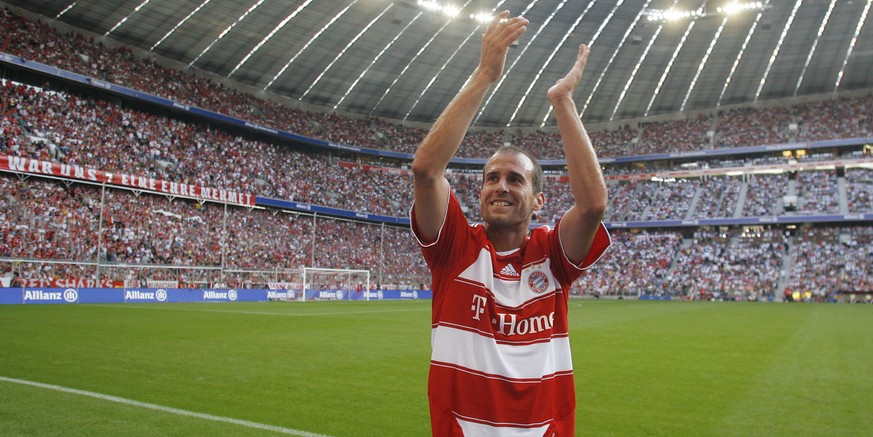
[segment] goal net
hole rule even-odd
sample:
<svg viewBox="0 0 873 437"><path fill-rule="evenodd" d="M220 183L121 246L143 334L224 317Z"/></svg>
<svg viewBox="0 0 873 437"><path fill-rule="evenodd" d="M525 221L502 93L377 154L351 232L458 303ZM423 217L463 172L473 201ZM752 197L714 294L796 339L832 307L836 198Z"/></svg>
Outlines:
<svg viewBox="0 0 873 437"><path fill-rule="evenodd" d="M376 297L375 292L370 290L370 270L362 270L317 268L307 268L285 271L280 282L272 282L268 284L272 291L271 295L276 296L276 300L300 301L325 300L369 300Z"/></svg>

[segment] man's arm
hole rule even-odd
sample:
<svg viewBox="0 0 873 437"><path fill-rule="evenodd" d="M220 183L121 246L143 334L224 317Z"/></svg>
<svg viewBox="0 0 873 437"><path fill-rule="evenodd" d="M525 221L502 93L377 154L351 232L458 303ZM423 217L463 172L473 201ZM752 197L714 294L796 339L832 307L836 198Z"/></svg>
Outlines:
<svg viewBox="0 0 873 437"><path fill-rule="evenodd" d="M528 21L521 17L507 18L510 11L503 11L491 22L484 34L479 64L471 77L445 109L419 147L412 163L414 186L415 217L419 236L424 242L431 242L436 240L445 215L450 189L448 182L445 178L445 171L450 161L457 151L470 125L490 86L502 76L508 47L525 32Z"/></svg>
<svg viewBox="0 0 873 437"><path fill-rule="evenodd" d="M567 75L559 80L548 90L548 97L553 107L565 151L569 179L575 203L564 215L559 226L560 239L568 259L575 264L581 263L590 250L595 235L599 227L607 206L607 190L596 155L586 131L579 117L572 94L582 75L588 58L589 48L583 44L579 46L576 62Z"/></svg>

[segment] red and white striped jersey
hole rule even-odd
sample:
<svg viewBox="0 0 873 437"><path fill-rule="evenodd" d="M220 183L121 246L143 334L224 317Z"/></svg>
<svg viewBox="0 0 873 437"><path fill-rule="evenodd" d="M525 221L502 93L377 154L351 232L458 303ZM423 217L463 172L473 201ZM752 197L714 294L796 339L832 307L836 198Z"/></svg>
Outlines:
<svg viewBox="0 0 873 437"><path fill-rule="evenodd" d="M419 242L433 278L432 329L432 352L428 389L433 436L572 436L575 424L575 395L567 316L569 286L610 246L610 238L604 226L600 226L589 254L580 266L573 265L563 252L557 230L544 226L533 230L522 247L510 254L496 253L482 225L469 225L453 192L449 200L448 211L438 238L433 242ZM417 232L413 211L412 230Z"/></svg>

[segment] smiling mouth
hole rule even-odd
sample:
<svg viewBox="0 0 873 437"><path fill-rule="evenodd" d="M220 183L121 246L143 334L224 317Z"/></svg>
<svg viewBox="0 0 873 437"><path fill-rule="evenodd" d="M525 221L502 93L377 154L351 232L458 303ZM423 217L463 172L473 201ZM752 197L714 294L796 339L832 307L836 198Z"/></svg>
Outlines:
<svg viewBox="0 0 873 437"><path fill-rule="evenodd" d="M510 202L506 201L494 201L490 204L492 204L492 206L503 207L508 207L513 205Z"/></svg>

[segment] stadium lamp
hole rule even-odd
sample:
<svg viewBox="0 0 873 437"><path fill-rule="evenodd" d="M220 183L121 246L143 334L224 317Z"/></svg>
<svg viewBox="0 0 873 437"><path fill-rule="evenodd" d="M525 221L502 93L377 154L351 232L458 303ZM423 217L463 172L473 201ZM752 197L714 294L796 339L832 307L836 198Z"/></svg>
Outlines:
<svg viewBox="0 0 873 437"><path fill-rule="evenodd" d="M729 16L746 11L755 10L763 10L767 7L763 2L757 1L751 2L732 2L720 7L716 8L714 12L710 10L708 11L703 8L691 11L668 9L669 10L653 9L648 9L644 14L648 22L655 22L676 21L684 19L696 19L720 15Z"/></svg>
<svg viewBox="0 0 873 437"><path fill-rule="evenodd" d="M417 4L422 8L428 11L432 12L441 13L445 15L450 18L453 18L459 15L461 11L461 8L457 6L449 4L442 4L436 1L432 0L418 0Z"/></svg>
<svg viewBox="0 0 873 437"><path fill-rule="evenodd" d="M670 10L651 9L645 12L646 17L649 22L675 21L687 18L699 18L705 15L702 10L689 11L669 9Z"/></svg>
<svg viewBox="0 0 873 437"><path fill-rule="evenodd" d="M452 5L445 5L442 10L442 12L446 15L451 18L458 16L461 10L459 7Z"/></svg>
<svg viewBox="0 0 873 437"><path fill-rule="evenodd" d="M479 12L481 13L474 14L470 14L469 18L479 23L485 24L490 23L493 19L494 17L490 14L486 12Z"/></svg>
<svg viewBox="0 0 873 437"><path fill-rule="evenodd" d="M441 14L451 19L460 16L464 12L461 7L451 4L441 3L436 0L417 0L417 5L422 9L430 13ZM473 21L482 24L488 24L493 20L494 16L488 12L483 11L476 13L471 13L466 16Z"/></svg>
<svg viewBox="0 0 873 437"><path fill-rule="evenodd" d="M761 2L753 2L741 3L733 2L724 6L716 8L719 14L730 15L744 11L749 10L760 10L764 8L764 4Z"/></svg>

